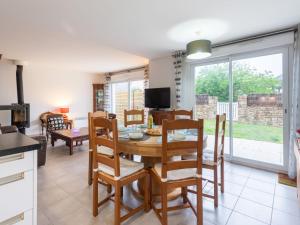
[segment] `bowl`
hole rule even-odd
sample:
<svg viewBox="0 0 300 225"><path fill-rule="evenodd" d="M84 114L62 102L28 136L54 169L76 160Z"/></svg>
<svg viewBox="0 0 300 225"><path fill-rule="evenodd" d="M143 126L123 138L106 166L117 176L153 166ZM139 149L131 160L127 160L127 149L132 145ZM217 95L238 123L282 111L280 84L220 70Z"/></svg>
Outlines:
<svg viewBox="0 0 300 225"><path fill-rule="evenodd" d="M177 133L179 134L174 134L173 136L173 140L179 141L184 140L185 140L186 136L183 134Z"/></svg>
<svg viewBox="0 0 300 225"><path fill-rule="evenodd" d="M129 133L129 138L135 140L142 139L143 137L143 133L139 132L131 132L133 133Z"/></svg>

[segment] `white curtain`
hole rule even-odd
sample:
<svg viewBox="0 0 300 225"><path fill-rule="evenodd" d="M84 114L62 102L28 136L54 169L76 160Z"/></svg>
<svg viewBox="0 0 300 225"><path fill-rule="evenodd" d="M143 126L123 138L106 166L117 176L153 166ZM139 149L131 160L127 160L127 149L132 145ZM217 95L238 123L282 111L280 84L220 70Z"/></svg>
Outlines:
<svg viewBox="0 0 300 225"><path fill-rule="evenodd" d="M298 25L298 30L295 34L294 51L293 74L292 91L292 104L291 121L290 126L291 124L290 137L289 162L288 169L288 174L290 178L295 178L296 176L296 161L294 153L295 135L295 131L300 128L300 110L299 106L300 100L300 83L299 85L300 79L300 34L299 36L300 29L300 25Z"/></svg>
<svg viewBox="0 0 300 225"><path fill-rule="evenodd" d="M105 76L104 94L104 107L105 111L109 112L110 113L112 112L111 107L111 75L108 73L106 73Z"/></svg>
<svg viewBox="0 0 300 225"><path fill-rule="evenodd" d="M173 55L174 60L173 63L174 67L174 71L175 79L174 77L175 85L175 99L176 101L175 108L180 108L182 103L182 83L183 71L183 67L185 56L184 58L185 53L182 51L175 51Z"/></svg>

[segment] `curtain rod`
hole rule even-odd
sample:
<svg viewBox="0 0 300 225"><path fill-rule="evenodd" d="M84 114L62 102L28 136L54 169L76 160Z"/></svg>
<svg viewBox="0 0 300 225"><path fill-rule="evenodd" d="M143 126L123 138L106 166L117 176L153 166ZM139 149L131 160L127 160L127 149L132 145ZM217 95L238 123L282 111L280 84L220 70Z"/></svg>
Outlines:
<svg viewBox="0 0 300 225"><path fill-rule="evenodd" d="M268 37L285 33L292 32L297 32L298 30L297 26L294 26L292 27L280 30L272 31L273 32L263 33L246 37L234 40L228 41L221 43L217 44L213 44L212 47L213 48L221 47L244 42L254 40L261 38ZM176 54L172 54L173 58ZM183 51L182 54L185 54L185 51Z"/></svg>
<svg viewBox="0 0 300 225"><path fill-rule="evenodd" d="M292 27L280 30L270 32L266 33L263 33L238 39L236 40L229 41L217 44L212 45L212 48L222 47L224 46L241 43L244 42L253 40L261 38L268 37L281 34L290 32L294 32L298 30L296 26L294 27Z"/></svg>
<svg viewBox="0 0 300 225"><path fill-rule="evenodd" d="M106 73L112 76L115 75L124 73L128 73L137 71L146 69L147 66L140 66L142 67L138 67L129 69L121 70L113 72Z"/></svg>

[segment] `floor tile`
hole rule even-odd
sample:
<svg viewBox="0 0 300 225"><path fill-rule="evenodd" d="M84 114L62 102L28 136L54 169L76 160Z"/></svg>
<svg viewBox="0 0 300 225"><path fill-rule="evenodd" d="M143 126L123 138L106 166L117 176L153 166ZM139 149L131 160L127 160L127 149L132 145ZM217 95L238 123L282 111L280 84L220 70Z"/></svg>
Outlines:
<svg viewBox="0 0 300 225"><path fill-rule="evenodd" d="M210 223L220 225L225 225L227 222L232 210L226 208L220 205L216 208L215 209L214 204L212 201L204 200L203 203L203 210L204 220Z"/></svg>
<svg viewBox="0 0 300 225"><path fill-rule="evenodd" d="M254 219L261 221L261 222L269 224L271 221L272 208L268 207L265 206L248 200L240 198L238 201L234 210L235 211L248 216Z"/></svg>
<svg viewBox="0 0 300 225"><path fill-rule="evenodd" d="M246 187L252 188L260 191L272 194L274 194L275 190L275 184L269 183L254 179L250 178L249 178L246 184Z"/></svg>
<svg viewBox="0 0 300 225"><path fill-rule="evenodd" d="M237 212L233 212L230 217L228 221L227 225L266 225L266 223L263 223L259 221L245 215L241 214Z"/></svg>
<svg viewBox="0 0 300 225"><path fill-rule="evenodd" d="M245 187L243 191L242 192L241 197L245 199L250 200L255 202L266 206L271 207L273 206L273 200L274 196L271 194L254 189L246 187Z"/></svg>
<svg viewBox="0 0 300 225"><path fill-rule="evenodd" d="M235 173L230 172L226 172L224 176L225 177L224 180L227 181L231 182L232 183L241 185L245 185L248 179L248 177L243 176L235 174Z"/></svg>
<svg viewBox="0 0 300 225"><path fill-rule="evenodd" d="M276 196L274 198L274 209L276 209L289 214L300 217L300 209L299 202L295 199L296 200L291 200L289 199Z"/></svg>
<svg viewBox="0 0 300 225"><path fill-rule="evenodd" d="M297 197L297 189L294 187L289 186L281 184L276 184L275 192L275 196L287 198L293 200L295 200Z"/></svg>
<svg viewBox="0 0 300 225"><path fill-rule="evenodd" d="M272 219L271 225L293 225L300 224L300 217L293 216L289 214L283 212L273 208Z"/></svg>
<svg viewBox="0 0 300 225"><path fill-rule="evenodd" d="M219 197L218 201L219 199L219 204L229 209L234 209L235 206L238 200L238 196L228 193L224 192L226 193L220 193L220 191L218 197ZM207 198L207 200L209 200L213 202L215 200ZM213 195L213 190L212 191L211 189L210 194Z"/></svg>
<svg viewBox="0 0 300 225"><path fill-rule="evenodd" d="M225 193L228 193L238 196L240 195L244 187L242 185L234 184L235 183L225 181L224 184L224 189Z"/></svg>

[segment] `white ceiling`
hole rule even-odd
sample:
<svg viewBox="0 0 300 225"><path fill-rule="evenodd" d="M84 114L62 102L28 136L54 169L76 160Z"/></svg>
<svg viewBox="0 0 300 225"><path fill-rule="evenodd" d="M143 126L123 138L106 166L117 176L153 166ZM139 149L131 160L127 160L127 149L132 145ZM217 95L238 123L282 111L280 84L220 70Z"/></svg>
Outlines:
<svg viewBox="0 0 300 225"><path fill-rule="evenodd" d="M0 52L7 58L26 60L31 64L36 64L47 66L69 68L90 72L104 72L138 66L147 63L147 59L155 58L167 55L176 50L185 48L185 43L189 38L180 39L191 33L191 38L195 32L199 32L199 38L205 38L206 34L215 43L238 38L262 32L266 32L291 26L300 22L300 0L287 0L283 1L265 0L179 0L0 0ZM200 30L194 30L195 26L189 26L194 20Z"/></svg>

